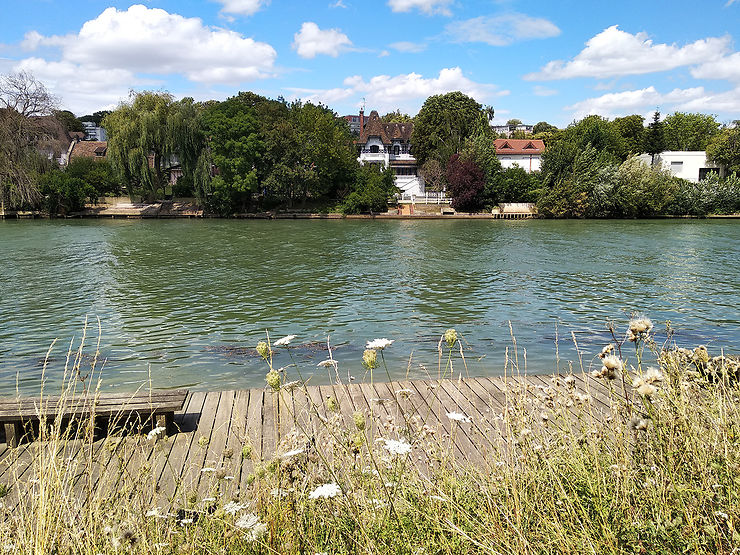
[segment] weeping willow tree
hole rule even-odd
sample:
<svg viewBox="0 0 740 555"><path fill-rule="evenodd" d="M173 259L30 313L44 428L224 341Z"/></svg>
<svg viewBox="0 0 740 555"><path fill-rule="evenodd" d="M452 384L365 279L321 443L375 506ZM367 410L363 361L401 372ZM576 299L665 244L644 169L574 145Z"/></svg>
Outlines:
<svg viewBox="0 0 740 555"><path fill-rule="evenodd" d="M176 102L170 93L146 91L134 94L130 102L121 104L117 109L105 117L102 124L109 134L108 154L114 167L128 188L130 195L140 195L148 200L153 200L164 193L169 180L169 170L179 163L184 175L193 181L196 192L200 198L206 195L210 180L209 154L199 106L190 97Z"/></svg>

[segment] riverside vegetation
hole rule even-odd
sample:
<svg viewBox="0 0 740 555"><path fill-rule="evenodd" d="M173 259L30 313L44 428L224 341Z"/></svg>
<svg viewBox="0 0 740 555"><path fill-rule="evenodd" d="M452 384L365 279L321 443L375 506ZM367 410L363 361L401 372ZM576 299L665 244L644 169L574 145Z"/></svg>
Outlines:
<svg viewBox="0 0 740 555"><path fill-rule="evenodd" d="M92 450L92 422L64 429L58 421L40 423L40 440L32 444L28 473L18 477L19 460L2 475L3 510L0 543L8 553L381 553L732 553L740 543L740 397L738 360L726 356L711 357L703 346L692 350L654 344L652 322L638 316L588 363L582 360L551 379L549 386L531 387L518 378L521 357L514 342L505 362L508 379L505 408L481 415L469 410L448 413L451 437L429 428L420 414L408 410L407 391L397 391L391 401L400 416L393 421L376 413L356 412L348 422L341 419L335 398L326 399L326 409L308 404L318 428L315 435L302 427L296 414L295 427L282 441L273 459L259 460L248 441L239 452L224 454L224 460L237 459L249 472L245 487L234 491L223 468L198 469L211 481L207 495L184 490L164 499L153 484L150 465L135 473L128 472L126 461L142 452L145 460L169 439L152 444L160 430L126 438L109 437L99 451ZM266 387L275 404L290 395L307 395L298 365L274 369L271 356L276 349L290 349L293 335L271 342L269 337L256 346L266 365ZM95 392L97 357L84 358L84 341L68 355L65 396ZM452 328L439 339L438 377L456 377L466 366L460 337ZM369 342L362 358L368 380L388 375L383 351L392 347L393 340L379 339ZM456 456L451 445L464 428L471 440L492 446L483 462L475 465ZM608 393L609 404L599 411L584 382ZM330 353L321 366L339 383L344 373ZM110 459L105 475L93 472L95 456ZM575 380L575 375L588 373L592 382ZM76 441L78 457L67 455ZM197 442L205 449L206 437Z"/></svg>
<svg viewBox="0 0 740 555"><path fill-rule="evenodd" d="M27 73L0 75L0 206L11 209L43 209L51 215L67 215L105 195L126 192L132 199L152 201L170 196L193 197L211 214L225 216L278 208L351 213L386 211L398 193L391 168L381 171L371 164L362 167L347 122L325 105L270 99L244 91L224 101L195 102L191 97L178 100L166 92L137 92L115 110L84 117L102 125L109 134L107 159L94 165L75 162L62 169L53 161L61 155L60 136L82 126L70 112L56 110L43 84ZM410 144L429 191L447 191L453 208L465 212L488 211L501 202L534 202L545 217L648 217L658 215L696 215L737 213L740 206L740 126L721 126L711 115L674 113L661 122L658 113L646 129L641 116L633 115L613 120L591 115L561 130L540 121L532 138L546 141L542 172L527 173L519 167L503 169L496 155L491 121L495 111L458 91L429 97L414 119L398 112L387 113L384 121L414 121ZM693 184L632 158L641 153L657 154L664 150L706 150L709 158L725 165L730 177ZM169 178L173 166L183 173L173 186Z"/></svg>

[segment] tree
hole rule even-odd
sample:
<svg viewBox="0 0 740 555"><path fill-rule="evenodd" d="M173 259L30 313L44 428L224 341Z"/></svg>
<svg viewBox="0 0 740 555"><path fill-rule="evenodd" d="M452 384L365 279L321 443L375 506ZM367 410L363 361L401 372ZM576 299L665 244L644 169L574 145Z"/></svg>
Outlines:
<svg viewBox="0 0 740 555"><path fill-rule="evenodd" d="M41 199L37 184L38 175L47 169L49 162L41 156L38 149L45 144L53 141L53 128L59 123L52 117L48 117L53 113L55 101L43 84L30 73L22 72L0 76L0 207L32 207Z"/></svg>
<svg viewBox="0 0 740 555"><path fill-rule="evenodd" d="M119 177L108 160L83 157L78 157L72 159L67 166L65 172L69 177L79 179L86 183L90 188L90 192L87 196L94 199L107 195L120 195L122 187Z"/></svg>
<svg viewBox="0 0 740 555"><path fill-rule="evenodd" d="M419 168L419 173L424 180L425 189L432 192L439 192L444 190L447 184L446 177L446 173L439 162L434 159L429 159Z"/></svg>
<svg viewBox="0 0 740 555"><path fill-rule="evenodd" d="M614 119L613 123L623 139L625 148L625 155L628 156L642 153L644 149L646 131L644 125L644 118L639 115L632 115Z"/></svg>
<svg viewBox="0 0 740 555"><path fill-rule="evenodd" d="M654 113L652 122L649 124L645 139L645 152L651 155L651 164L655 165L655 156L665 150L665 137L663 124L660 119L660 113L657 109Z"/></svg>
<svg viewBox="0 0 740 555"><path fill-rule="evenodd" d="M384 115L380 118L383 123L406 123L413 122L413 118L407 114L402 112L398 109L396 111L390 112Z"/></svg>
<svg viewBox="0 0 740 555"><path fill-rule="evenodd" d="M113 112L104 118L102 124L109 134L108 151L112 164L128 188L130 194L139 193L150 201L165 193L168 180L168 169L178 161L182 164L184 174L197 177L199 182L207 181L209 177L205 137L199 110L190 97L178 102L168 93L145 92L134 93L131 103L123 103ZM195 190L204 190L207 185L201 182ZM206 171L195 171L200 163L201 169Z"/></svg>
<svg viewBox="0 0 740 555"><path fill-rule="evenodd" d="M56 169L43 175L40 180L40 191L44 198L44 204L46 209L51 216L58 215L64 215L83 209L86 199L96 197L95 189L87 182L66 172Z"/></svg>
<svg viewBox="0 0 740 555"><path fill-rule="evenodd" d="M710 141L706 148L707 158L712 161L725 166L728 172L740 173L740 127L724 129Z"/></svg>
<svg viewBox="0 0 740 555"><path fill-rule="evenodd" d="M536 123L533 127L532 133L536 135L536 134L555 131L559 128L544 121L540 122Z"/></svg>
<svg viewBox="0 0 740 555"><path fill-rule="evenodd" d="M492 113L492 109L485 108L473 99L460 92L452 92L441 95L435 95L428 98L415 118L411 141L417 161L422 166L428 159L436 159L445 169L453 154L459 154L466 139L477 132L490 133L489 118Z"/></svg>
<svg viewBox="0 0 740 555"><path fill-rule="evenodd" d="M507 125L510 127L515 127L523 124L521 120L516 118L512 118L507 121Z"/></svg>
<svg viewBox="0 0 740 555"><path fill-rule="evenodd" d="M57 110L53 112L56 118L63 126L67 132L83 132L84 130L81 120L77 119L75 115L71 111L65 110Z"/></svg>
<svg viewBox="0 0 740 555"><path fill-rule="evenodd" d="M80 122L93 122L97 126L101 126L102 121L108 114L113 113L109 110L104 110L95 112L91 115L86 115L79 118Z"/></svg>
<svg viewBox="0 0 740 555"><path fill-rule="evenodd" d="M665 150L674 151L701 151L706 150L707 145L715 135L719 133L720 125L712 115L693 113L676 112L664 119Z"/></svg>
<svg viewBox="0 0 740 555"><path fill-rule="evenodd" d="M381 170L377 164L367 164L360 167L356 174L357 178L352 190L342 204L342 212L347 213L360 213L365 212L378 213L387 211L389 201L399 191L395 184L395 179L392 168Z"/></svg>
<svg viewBox="0 0 740 555"><path fill-rule="evenodd" d="M470 212L479 211L483 206L483 193L486 184L484 174L475 161L457 154L453 154L447 167L448 192L452 198L450 205L456 210Z"/></svg>

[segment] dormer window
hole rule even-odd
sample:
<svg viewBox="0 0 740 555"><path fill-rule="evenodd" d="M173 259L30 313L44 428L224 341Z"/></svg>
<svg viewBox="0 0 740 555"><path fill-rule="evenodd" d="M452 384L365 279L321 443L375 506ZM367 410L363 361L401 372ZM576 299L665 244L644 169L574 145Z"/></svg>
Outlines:
<svg viewBox="0 0 740 555"><path fill-rule="evenodd" d="M378 153L379 151L379 146L377 145L373 145L371 146L370 147L370 153Z"/></svg>
<svg viewBox="0 0 740 555"><path fill-rule="evenodd" d="M399 145L395 145L393 148L393 154L395 155L399 155L400 153L400 147Z"/></svg>

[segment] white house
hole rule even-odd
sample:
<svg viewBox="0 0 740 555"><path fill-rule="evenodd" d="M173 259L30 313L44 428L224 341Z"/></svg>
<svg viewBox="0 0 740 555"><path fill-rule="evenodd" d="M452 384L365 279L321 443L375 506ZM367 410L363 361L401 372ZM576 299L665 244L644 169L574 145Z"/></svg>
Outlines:
<svg viewBox="0 0 740 555"><path fill-rule="evenodd" d="M517 139L495 139L494 143L496 150L497 157L504 169L510 168L517 165L523 169L528 173L540 170L541 162L541 156L545 148L543 140Z"/></svg>
<svg viewBox="0 0 740 555"><path fill-rule="evenodd" d="M424 196L424 181L418 174L417 162L411 151L410 139L413 128L413 123L382 123L377 111L372 111L369 117L365 119L363 111L359 112L360 136L356 143L359 151L359 163L364 164L381 164L383 168L390 167L394 172L396 185L404 195Z"/></svg>
<svg viewBox="0 0 740 555"><path fill-rule="evenodd" d="M663 169L669 170L674 176L695 182L705 179L708 173L713 172L719 173L720 177L724 177L725 173L724 168L714 163L707 160L705 151L665 151L655 156L655 163L661 165ZM643 154L638 157L649 165L651 162L651 154Z"/></svg>

